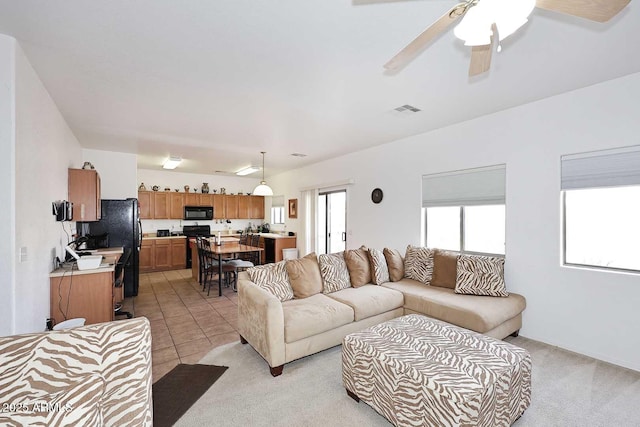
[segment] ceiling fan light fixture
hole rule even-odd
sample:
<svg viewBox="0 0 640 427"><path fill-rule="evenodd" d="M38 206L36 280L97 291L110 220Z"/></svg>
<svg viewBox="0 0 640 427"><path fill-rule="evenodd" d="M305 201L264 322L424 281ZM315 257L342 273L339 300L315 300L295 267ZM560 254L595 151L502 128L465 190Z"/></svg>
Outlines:
<svg viewBox="0 0 640 427"><path fill-rule="evenodd" d="M521 27L528 22L528 17L536 6L536 0L480 0L477 4L469 9L454 30L455 36L464 41L466 46L481 46L491 44L491 40L492 32L491 27L495 23L498 29L499 40L501 41L517 31Z"/></svg>
<svg viewBox="0 0 640 427"><path fill-rule="evenodd" d="M264 158L265 152L261 152L262 156L262 180L258 186L254 189L252 194L258 196L273 196L273 190L267 185L265 180L264 179Z"/></svg>

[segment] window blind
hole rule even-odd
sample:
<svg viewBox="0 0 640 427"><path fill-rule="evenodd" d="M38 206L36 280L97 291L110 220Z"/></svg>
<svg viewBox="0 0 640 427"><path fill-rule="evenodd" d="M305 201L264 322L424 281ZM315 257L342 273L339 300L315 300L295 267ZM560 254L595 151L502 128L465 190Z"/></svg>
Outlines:
<svg viewBox="0 0 640 427"><path fill-rule="evenodd" d="M640 145L622 148L561 156L561 189L564 190L631 185L640 185Z"/></svg>
<svg viewBox="0 0 640 427"><path fill-rule="evenodd" d="M463 206L497 204L505 204L505 177L506 165L501 165L422 176L422 207Z"/></svg>
<svg viewBox="0 0 640 427"><path fill-rule="evenodd" d="M271 206L274 207L284 207L284 196L282 195L278 196L273 196L271 200L272 200L272 202Z"/></svg>

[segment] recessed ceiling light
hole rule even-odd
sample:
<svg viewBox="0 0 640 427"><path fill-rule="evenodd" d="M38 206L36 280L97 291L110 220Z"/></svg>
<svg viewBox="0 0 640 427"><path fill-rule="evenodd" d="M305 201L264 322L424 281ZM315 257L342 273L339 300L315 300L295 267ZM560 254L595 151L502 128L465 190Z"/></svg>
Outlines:
<svg viewBox="0 0 640 427"><path fill-rule="evenodd" d="M235 175L243 176L251 174L260 170L260 168L256 166L250 166L243 168L235 172L237 174Z"/></svg>
<svg viewBox="0 0 640 427"><path fill-rule="evenodd" d="M304 157L308 156L306 154L298 153L292 153L291 156L298 157Z"/></svg>
<svg viewBox="0 0 640 427"><path fill-rule="evenodd" d="M181 157L171 156L163 163L163 168L166 169L174 169L180 164L182 160Z"/></svg>

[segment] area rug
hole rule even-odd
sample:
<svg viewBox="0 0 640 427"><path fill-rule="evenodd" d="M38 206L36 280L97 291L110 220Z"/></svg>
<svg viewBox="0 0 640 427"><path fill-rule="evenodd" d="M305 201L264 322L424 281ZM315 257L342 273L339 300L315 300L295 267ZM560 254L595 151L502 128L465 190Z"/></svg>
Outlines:
<svg viewBox="0 0 640 427"><path fill-rule="evenodd" d="M224 366L218 366L207 364L198 364L192 365L180 364L152 385L153 403L153 423L155 427L170 427L212 386L228 368Z"/></svg>
<svg viewBox="0 0 640 427"><path fill-rule="evenodd" d="M203 358L199 363L229 366L228 370L185 414L175 426L294 426L325 427L358 425L369 426L390 426L386 420L363 402L357 403L348 396L343 387L341 373L341 345L285 365L283 374L275 379L270 375L267 363L249 346L237 342L215 349ZM531 405L513 426L518 427L561 426L600 427L638 427L640 418L640 372L625 369L521 337L506 340L530 351L533 361Z"/></svg>

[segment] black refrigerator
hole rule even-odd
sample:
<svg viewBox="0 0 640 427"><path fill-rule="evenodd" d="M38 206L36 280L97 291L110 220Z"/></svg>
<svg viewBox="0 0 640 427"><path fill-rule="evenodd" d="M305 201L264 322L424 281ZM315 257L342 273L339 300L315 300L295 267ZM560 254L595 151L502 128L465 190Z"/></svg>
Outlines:
<svg viewBox="0 0 640 427"><path fill-rule="evenodd" d="M100 240L103 247L123 247L132 249L131 256L125 268L124 277L124 291L125 297L137 296L139 284L139 254L141 242L142 230L139 215L138 199L131 198L123 200L115 200L105 199L101 200L101 217L99 221L83 223L80 228L83 235L97 236L106 234L106 238Z"/></svg>

